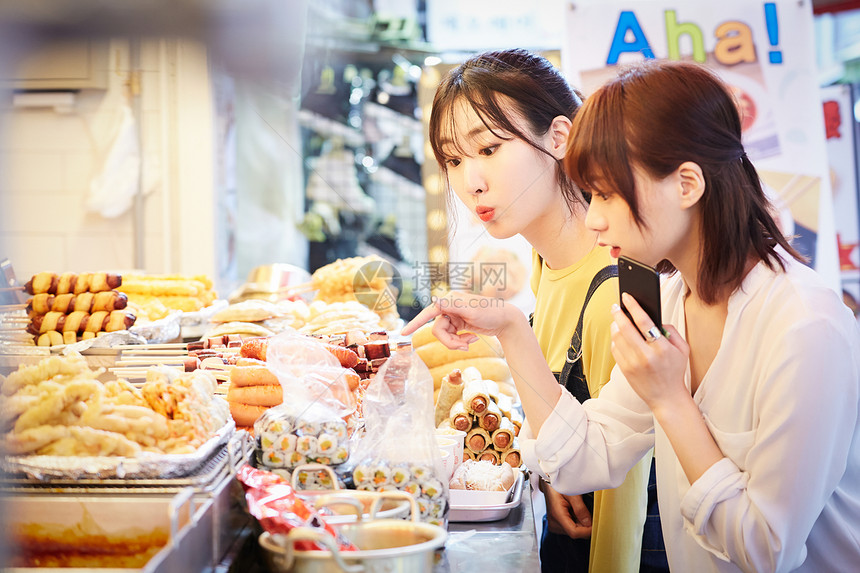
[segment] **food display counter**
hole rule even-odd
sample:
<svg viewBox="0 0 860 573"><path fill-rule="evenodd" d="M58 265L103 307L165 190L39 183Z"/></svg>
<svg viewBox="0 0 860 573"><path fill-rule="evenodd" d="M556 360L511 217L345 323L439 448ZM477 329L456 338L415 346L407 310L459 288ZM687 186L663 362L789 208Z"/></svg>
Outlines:
<svg viewBox="0 0 860 573"><path fill-rule="evenodd" d="M367 536L387 526L434 533L418 570L442 573L490 567L500 571L534 571L540 567L529 483L522 472L516 435L523 419L498 342L485 339L468 353L451 354L425 327L408 339L399 336L399 326L341 291L308 304L299 299L274 303L254 300L218 306L208 298L193 301L210 303L205 337L164 343L139 335L142 340L126 341L123 330L104 330L112 311L121 319L154 307L160 292L171 303L206 282L196 278L154 277L119 283L121 277L105 274L40 273L27 283L28 301L4 309L1 333L13 343L0 361L0 448L7 454L0 462L0 499L13 508L9 540L19 571L58 570L72 563L82 571L97 561L123 571L275 572L287 545L261 546L260 538L300 528L364 534L366 544L347 539L342 547L368 554L382 548L400 558L409 545L425 547L421 540L382 546L378 536ZM373 497L407 496L413 523L386 518L360 526L338 525L309 509L300 490L328 490L334 487ZM362 261L341 261L326 271L351 278ZM306 545L294 549L300 558L315 560L323 553ZM114 281L87 291L95 278ZM354 282L327 280L323 286L337 284L355 288ZM449 491L490 497L446 497ZM461 469L480 467L474 476ZM139 537L149 544L135 548Z"/></svg>

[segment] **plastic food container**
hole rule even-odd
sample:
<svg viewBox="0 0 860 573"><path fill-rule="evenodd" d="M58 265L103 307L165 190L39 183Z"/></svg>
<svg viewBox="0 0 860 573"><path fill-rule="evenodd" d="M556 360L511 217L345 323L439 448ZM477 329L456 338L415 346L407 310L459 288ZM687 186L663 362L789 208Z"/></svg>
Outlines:
<svg viewBox="0 0 860 573"><path fill-rule="evenodd" d="M377 507L382 500L377 501L371 509L371 520L365 522L358 514L356 523L339 527L339 531L361 550L340 553L333 538L327 534L306 528L295 528L287 535L271 535L265 532L259 537L259 543L265 551L274 571L289 573L370 573L386 571L395 571L399 573L429 573L433 570L435 550L443 546L447 537L446 530L438 526L418 521L420 513L413 497L403 491L382 492L387 496L409 500L412 513L411 521L383 519L374 519ZM294 542L300 540L317 541L328 549L301 551L294 549Z"/></svg>

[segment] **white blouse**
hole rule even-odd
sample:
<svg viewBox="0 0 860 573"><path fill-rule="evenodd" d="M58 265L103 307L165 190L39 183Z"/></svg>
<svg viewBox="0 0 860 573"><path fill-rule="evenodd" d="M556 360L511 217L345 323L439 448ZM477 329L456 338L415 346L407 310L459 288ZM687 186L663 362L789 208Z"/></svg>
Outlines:
<svg viewBox="0 0 860 573"><path fill-rule="evenodd" d="M787 272L756 265L730 300L720 349L693 397L724 457L690 485L665 434L617 366L600 396L581 406L564 391L536 439L522 439L520 446L526 465L550 481L556 490L570 494L617 486L637 460L653 445L656 461L659 504L668 559L672 571L844 571L860 567L860 435L857 416L860 409L860 327L836 293L824 285L816 273L780 251L787 262ZM684 282L677 274L663 282L663 319L684 333Z"/></svg>

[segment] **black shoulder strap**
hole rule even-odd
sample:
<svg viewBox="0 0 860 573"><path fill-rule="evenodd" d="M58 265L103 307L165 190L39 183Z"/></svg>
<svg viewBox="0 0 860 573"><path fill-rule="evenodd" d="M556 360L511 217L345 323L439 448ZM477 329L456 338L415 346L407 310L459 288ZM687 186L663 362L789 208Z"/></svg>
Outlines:
<svg viewBox="0 0 860 573"><path fill-rule="evenodd" d="M592 296L603 282L618 275L617 265L608 265L600 270L594 277L591 282L582 306L575 331L571 339L571 343L568 349L564 367L559 376L559 380L578 401L583 402L591 397L582 365L582 333L585 310Z"/></svg>

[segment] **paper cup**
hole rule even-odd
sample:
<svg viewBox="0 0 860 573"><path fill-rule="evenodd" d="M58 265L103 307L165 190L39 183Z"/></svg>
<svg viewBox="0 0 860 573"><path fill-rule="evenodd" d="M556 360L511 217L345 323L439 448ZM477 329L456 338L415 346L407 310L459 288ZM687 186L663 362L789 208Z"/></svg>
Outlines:
<svg viewBox="0 0 860 573"><path fill-rule="evenodd" d="M450 465L449 480L458 464L462 462L462 443L458 442L457 440L441 436L437 436L436 440L440 450L449 453L448 462L446 462Z"/></svg>
<svg viewBox="0 0 860 573"><path fill-rule="evenodd" d="M441 430L437 430L437 440L452 440L457 444L453 454L455 458L455 467L463 462L464 443L467 432L462 431L451 428Z"/></svg>
<svg viewBox="0 0 860 573"><path fill-rule="evenodd" d="M440 448L439 450L442 460L445 473L446 480L450 481L455 469L454 458L451 451Z"/></svg>

